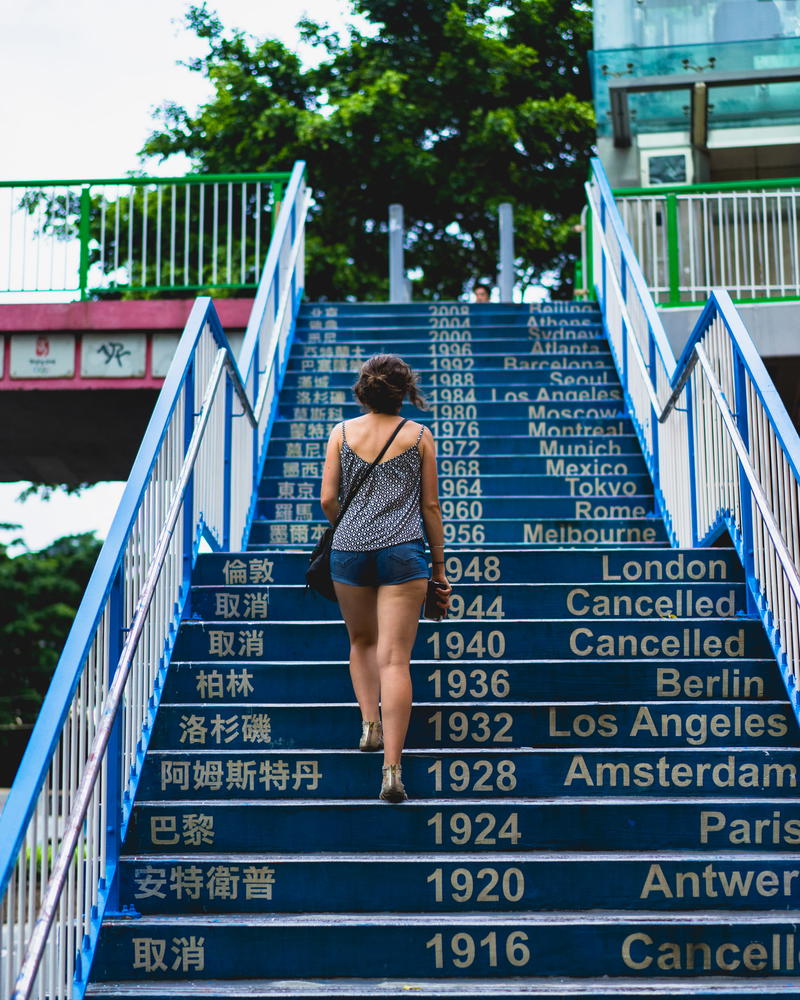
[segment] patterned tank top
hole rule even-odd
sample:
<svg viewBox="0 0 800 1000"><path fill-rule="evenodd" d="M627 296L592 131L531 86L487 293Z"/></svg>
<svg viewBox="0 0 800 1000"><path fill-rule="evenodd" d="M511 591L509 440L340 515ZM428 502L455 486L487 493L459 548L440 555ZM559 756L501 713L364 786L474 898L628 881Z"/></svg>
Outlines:
<svg viewBox="0 0 800 1000"><path fill-rule="evenodd" d="M390 459L381 461L373 470L349 505L334 534L333 548L343 551L365 552L425 538L420 506L421 488L421 456L419 445L424 429L422 427L416 441L411 447ZM344 424L342 424L341 471L339 501L344 501L356 476L363 472L370 464L356 454L347 443Z"/></svg>

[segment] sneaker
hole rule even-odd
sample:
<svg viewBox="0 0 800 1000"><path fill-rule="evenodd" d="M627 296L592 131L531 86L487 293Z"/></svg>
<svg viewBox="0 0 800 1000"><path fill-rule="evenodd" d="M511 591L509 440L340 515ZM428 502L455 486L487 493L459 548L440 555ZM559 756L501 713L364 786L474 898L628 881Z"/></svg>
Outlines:
<svg viewBox="0 0 800 1000"><path fill-rule="evenodd" d="M363 752L373 752L382 750L384 746L382 729L382 725L380 721L362 721L362 731L358 749Z"/></svg>
<svg viewBox="0 0 800 1000"><path fill-rule="evenodd" d="M408 799L402 781L401 765L396 764L382 766L382 784L380 794L380 799L393 803L398 803Z"/></svg>

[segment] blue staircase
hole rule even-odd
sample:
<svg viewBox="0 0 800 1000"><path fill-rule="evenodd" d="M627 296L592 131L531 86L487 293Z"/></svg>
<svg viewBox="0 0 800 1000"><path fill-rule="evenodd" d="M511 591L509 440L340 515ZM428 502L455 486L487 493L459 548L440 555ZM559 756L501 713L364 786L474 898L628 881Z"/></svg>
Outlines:
<svg viewBox="0 0 800 1000"><path fill-rule="evenodd" d="M742 566L732 549L671 550L595 307L577 304L543 306L307 305L302 308L263 476L248 551L201 556L195 569L190 607L180 628L119 867L120 912L104 921L87 996L116 998L465 996L498 997L774 997L795 994L800 970L798 728L761 622L748 615ZM348 640L335 606L303 591L302 578L309 547L321 531L318 486L330 424L357 414L349 389L361 359L387 349L400 354L419 370L432 407L426 416L437 438L450 579L456 594L449 620L421 623L412 668L415 702L403 769L410 802L394 807L379 802L380 759L355 750L360 726L346 667Z"/></svg>

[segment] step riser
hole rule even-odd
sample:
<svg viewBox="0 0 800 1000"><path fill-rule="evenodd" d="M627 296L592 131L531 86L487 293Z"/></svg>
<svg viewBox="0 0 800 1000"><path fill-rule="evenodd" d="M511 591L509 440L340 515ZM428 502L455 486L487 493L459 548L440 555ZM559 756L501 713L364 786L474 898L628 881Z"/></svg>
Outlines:
<svg viewBox="0 0 800 1000"><path fill-rule="evenodd" d="M552 328L495 326L474 329L469 325L461 325L441 330L422 327L395 328L381 332L357 327L339 327L335 330L302 329L291 349L295 357L337 357L364 358L374 354L394 353L402 355L412 366L429 359L459 356L489 357L508 353L559 354L602 354L608 357L611 353L608 341L597 327L566 325Z"/></svg>
<svg viewBox="0 0 800 1000"><path fill-rule="evenodd" d="M173 979L191 972L206 977L237 977L244 964L254 976L410 976L453 977L541 975L626 976L662 976L666 982L678 974L665 958L658 948L667 941L688 964L688 954L694 954L693 975L751 976L757 971L771 975L795 973L800 966L799 937L788 922L766 922L755 929L712 920L701 927L663 923L637 924L634 920L610 926L515 923L512 916L503 920L461 924L458 919L410 926L362 922L353 927L310 924L306 926L241 925L226 928L200 918L180 930L204 938L202 971L197 966L157 972L158 977ZM96 979L149 977L144 969L134 967L135 939L150 938L163 941L170 960L173 934L166 928L141 921L138 927L111 925L94 963ZM581 955L580 969L575 968L575 955ZM707 952L709 969L703 972Z"/></svg>
<svg viewBox="0 0 800 1000"><path fill-rule="evenodd" d="M546 329L499 327L494 329L463 327L439 331L411 327L387 332L382 340L374 336L365 337L363 328L340 328L335 331L299 330L292 347L292 358L323 357L368 357L373 354L391 353L404 357L437 357L466 356L483 357L493 354L527 354L542 355L564 353L601 353L610 357L608 342L599 329L591 327Z"/></svg>
<svg viewBox="0 0 800 1000"><path fill-rule="evenodd" d="M518 344L509 352L494 350L474 354L470 345L458 345L459 350L444 350L435 345L422 346L418 353L405 352L404 359L408 365L420 373L483 370L547 371L552 370L614 370L611 352L599 343L592 345L579 344L543 346ZM337 349L329 345L312 345L291 351L288 372L336 372L349 371L357 374L365 360L369 357L370 351L360 345L344 345Z"/></svg>
<svg viewBox="0 0 800 1000"><path fill-rule="evenodd" d="M344 315L331 317L312 317L299 314L297 325L298 331L325 338L343 331L358 332L363 336L372 331L377 339L397 333L404 337L408 331L419 331L419 335L443 338L465 331L479 330L483 337L502 336L505 330L510 336L525 331L537 332L545 336L556 336L561 330L602 331L602 319L599 312L578 314L526 313L497 313L484 315L463 313L446 316L402 315L398 314L388 317Z"/></svg>
<svg viewBox="0 0 800 1000"><path fill-rule="evenodd" d="M579 401L548 403L518 401L450 402L445 401L438 403L428 400L425 411L405 404L402 409L402 415L426 423L436 419L478 420L482 423L487 420L539 420L562 419L566 420L601 419L621 419L625 415L621 412L619 400L609 399L588 403ZM341 420L354 418L363 415L363 410L358 404L349 402L333 405L314 403L290 406L280 405L279 414L281 420L308 420L334 423Z"/></svg>
<svg viewBox="0 0 800 1000"><path fill-rule="evenodd" d="M501 799L511 795L557 798L579 794L586 798L607 796L640 798L661 795L677 798L688 796L757 798L765 794L778 799L797 799L800 770L800 751L711 751L692 752L647 750L528 752L494 750L454 750L445 755L411 750L403 756L403 780L417 798L472 798ZM187 754L174 749L148 755L138 793L146 801L170 801L185 796L203 800L338 799L368 799L375 796L380 783L380 754L317 752L311 750L233 753L219 749ZM357 725L348 727L351 745L358 729ZM750 709L746 715L762 717ZM721 719L729 716L714 712Z"/></svg>
<svg viewBox="0 0 800 1000"><path fill-rule="evenodd" d="M442 502L463 500L470 501L475 498L553 496L578 497L597 496L615 498L621 496L652 495L652 482L648 476L627 476L613 475L582 477L574 476L554 476L510 475L506 474L482 477L439 477L439 492ZM318 484L309 484L301 477L294 481L275 477L265 477L260 484L260 500L273 500L316 499L319 493ZM491 510L493 515L497 509L492 499Z"/></svg>
<svg viewBox="0 0 800 1000"><path fill-rule="evenodd" d="M423 394L431 388L484 386L497 388L498 393L502 392L501 388L521 385L531 391L535 386L570 387L596 386L619 387L619 380L615 367L602 361L585 362L569 358L561 365L553 361L523 358L517 363L500 364L493 368L486 365L476 366L464 364L441 365L438 369L419 366L415 369L420 374L420 386ZM284 385L290 391L305 387L302 378L311 379L307 387L351 388L360 369L360 364L355 365L347 359L337 359L328 367L316 362L304 368L298 362L290 362Z"/></svg>
<svg viewBox="0 0 800 1000"><path fill-rule="evenodd" d="M600 658L605 660L639 658L745 658L770 656L771 651L760 622L722 620L712 621L649 620L644 629L628 621L577 622L565 620L483 622L421 622L411 658L466 662L482 659ZM267 627L221 623L184 622L180 628L172 658L179 660L258 660L271 653L273 658L299 660L330 659L337 649L345 656L349 645L343 623L273 622Z"/></svg>
<svg viewBox="0 0 800 1000"><path fill-rule="evenodd" d="M521 305L495 302L491 303L439 303L435 304L415 303L399 305L387 303L344 303L316 306L308 305L301 307L297 317L299 323L323 320L329 322L333 319L340 323L343 318L349 318L356 322L367 322L377 324L382 328L391 327L396 321L446 325L455 322L463 322L466 316L473 322L500 323L528 322L534 320L542 323L581 322L592 321L598 323L602 320L599 306L595 303L559 302Z"/></svg>
<svg viewBox="0 0 800 1000"><path fill-rule="evenodd" d="M431 346L446 348L451 343L477 345L481 351L497 351L499 344L510 343L516 346L536 341L544 348L556 347L565 342L582 341L609 347L600 322L591 320L554 319L542 317L514 322L496 318L490 322L477 323L465 318L455 318L444 327L423 322L393 322L381 328L374 324L340 321L327 327L317 319L298 323L295 344L316 346L330 350L332 345L351 344L362 346L367 353L397 353L403 356L403 348L407 345L424 352Z"/></svg>
<svg viewBox="0 0 800 1000"><path fill-rule="evenodd" d="M735 862L708 859L635 861L611 859L530 861L524 856L483 859L381 860L379 854L366 862L339 858L284 860L242 858L122 860L120 889L122 900L143 914L202 913L207 909L224 913L381 912L387 897L375 887L392 885L392 911L442 913L582 909L614 909L659 911L792 909L796 904L800 873L797 859L760 859ZM271 869L264 877L272 879L258 897L244 873L250 866Z"/></svg>
<svg viewBox="0 0 800 1000"><path fill-rule="evenodd" d="M760 622L723 619L712 621L648 620L645 629L635 622L613 619L601 622L541 621L533 625L527 621L441 622L421 621L411 658L466 662L485 659L606 659L740 659L769 656L771 651ZM325 660L337 654L346 658L348 647L345 625L332 622L273 622L268 626L230 624L226 622L184 622L178 632L173 658L179 660L213 660L217 661L273 659L290 660Z"/></svg>
<svg viewBox="0 0 800 1000"><path fill-rule="evenodd" d="M639 546L649 544L663 546L667 541L666 531L661 520L654 517L597 519L598 511L595 507L594 518L588 516L581 519L543 519L520 522L516 520L476 522L445 525L444 541L450 546L485 544L490 547L511 544L551 546L566 545L581 545L622 547L626 545ZM292 545L313 546L323 530L323 524L312 525L309 521L276 523L254 522L250 538L250 548Z"/></svg>
<svg viewBox="0 0 800 1000"><path fill-rule="evenodd" d="M585 800L558 803L508 800L502 804L486 802L429 803L411 800L397 809L376 801L372 802L290 804L286 802L227 805L198 800L159 805L142 801L135 806L125 846L126 853L177 850L187 853L215 851L258 851L309 852L374 850L377 843L383 851L419 852L534 850L706 850L778 852L795 851L800 841L800 805L767 798L751 803L719 799L696 801Z"/></svg>
<svg viewBox="0 0 800 1000"><path fill-rule="evenodd" d="M752 705L714 703L702 705L672 702L667 705L614 703L531 707L489 701L477 707L467 703L455 707L419 704L414 705L405 746L410 749L444 748L499 749L521 747L559 748L626 747L657 748L720 747L796 747L799 733L789 707L775 702ZM234 701L215 706L192 704L163 706L154 725L150 748L245 751L254 749L353 748L360 733L360 716L355 705L325 705L241 704ZM580 794L591 785L588 766L577 770L569 794ZM519 794L534 795L536 786L520 787ZM652 793L654 785L644 784Z"/></svg>
<svg viewBox="0 0 800 1000"><path fill-rule="evenodd" d="M636 453L637 441L633 434L593 434L557 435L534 437L529 436L484 436L477 438L463 436L440 441L437 449L440 469L442 458L479 458L497 454L531 456L577 456L584 457L617 456ZM268 458L315 457L324 457L324 449L327 436L322 429L318 438L271 440L268 450Z"/></svg>
<svg viewBox="0 0 800 1000"><path fill-rule="evenodd" d="M622 402L622 391L619 385L593 385L578 387L555 388L544 386L531 387L529 382L523 379L517 386L499 387L493 384L485 386L428 386L425 390L425 400L429 405L450 404L497 404L526 403L540 405L567 404L575 403L584 405L607 401ZM329 375L318 379L310 375L305 377L306 383L295 392L281 394L281 405L318 405L339 406L353 403L352 382L341 388L328 387ZM421 412L405 403L403 411L409 410L414 414Z"/></svg>
<svg viewBox="0 0 800 1000"><path fill-rule="evenodd" d="M630 450L609 452L606 441L594 440L591 445L575 446L573 442L561 441L547 442L547 455L525 455L523 469L518 455L504 454L452 455L438 455L437 465L440 478L459 478L466 482L467 488L477 480L497 474L508 475L519 472L529 475L567 476L582 478L610 475L646 475L646 467L642 456ZM291 453L265 459L264 478L319 480L322 474L325 441L306 442L301 446L288 443L284 451ZM466 451L472 450L467 442Z"/></svg>
<svg viewBox="0 0 800 1000"><path fill-rule="evenodd" d="M556 554L532 550L526 551L497 549L490 554L474 549L448 556L447 572L451 583L500 583L538 581L584 585L595 583L624 584L628 583L657 584L671 582L690 585L709 582L720 583L743 581L743 570L735 552L730 549L685 550L671 549L613 552L589 549L560 551ZM199 585L296 583L301 578L309 561L306 553L276 553L266 556L239 553L202 554L198 560L193 580Z"/></svg>
<svg viewBox="0 0 800 1000"><path fill-rule="evenodd" d="M511 527L541 519L582 519L619 520L627 518L644 518L654 514L654 502L652 492L643 495L619 496L608 499L591 495L576 498L543 496L465 500L445 499L441 500L442 514L446 522L445 541L457 541L462 527L483 525L488 541L501 540L506 529L501 522L512 521ZM258 501L250 537L253 542L262 544L272 522L307 522L326 525L317 499L311 500ZM513 540L526 540L524 530L520 539L518 530L513 532ZM482 540L473 534L476 541Z"/></svg>
<svg viewBox="0 0 800 1000"><path fill-rule="evenodd" d="M672 699L689 699L701 705L708 701L745 700L755 702L786 697L779 671L773 661L724 660L656 661L629 660L612 662L560 660L554 663L494 661L475 664L442 664L433 661L412 663L411 672L416 700L456 705L463 701L495 701L505 699L543 702L640 701L661 701L668 706ZM277 664L251 662L246 665L191 664L174 661L168 674L162 703L205 702L210 706L233 701L255 703L301 703L312 690L316 700L323 703L352 702L353 692L345 662L341 660L327 663Z"/></svg>
<svg viewBox="0 0 800 1000"><path fill-rule="evenodd" d="M479 331L483 337L504 337L533 330L547 336L563 330L579 332L601 332L602 324L598 314L574 315L520 314L498 314L483 316L474 313L432 318L418 315L383 317L353 315L323 318L299 316L297 326L299 335L319 334L323 339L326 335L348 333L372 334L379 344L382 335L388 340L395 336L429 336L433 338L447 337L465 331Z"/></svg>
<svg viewBox="0 0 800 1000"><path fill-rule="evenodd" d="M570 419L509 419L493 417L485 420L446 419L424 420L419 421L428 426L437 440L464 438L498 437L501 433L513 437L554 437L565 436L576 437L600 435L634 435L633 426L629 418ZM320 427L324 427L324 437L328 436L336 423L311 420L278 420L274 424L272 436L273 440L298 439L317 439L320 435Z"/></svg>
<svg viewBox="0 0 800 1000"><path fill-rule="evenodd" d="M531 618L568 617L585 620L612 618L715 617L732 617L746 611L745 587L710 584L695 586L596 585L592 588L559 585L507 584L474 585L461 583L451 601L448 619L500 620L504 618ZM192 588L191 616L215 620L243 621L307 619L341 620L341 615L337 603L307 599L301 586L302 577L298 576L296 587Z"/></svg>
<svg viewBox="0 0 800 1000"><path fill-rule="evenodd" d="M513 391L515 387L535 398L539 395L538 386L554 389L573 389L592 388L619 389L619 380L615 368L609 366L593 367L585 371L569 366L552 370L540 369L538 365L532 368L452 368L448 370L419 369L423 394L433 389L455 388L468 389L474 387L488 389L495 388L497 397L502 398L506 391ZM288 395L300 389L340 389L351 390L358 370L348 365L344 370L327 372L316 370L302 372L290 367L283 386Z"/></svg>
<svg viewBox="0 0 800 1000"><path fill-rule="evenodd" d="M552 302L530 303L523 304L494 302L484 303L454 301L437 303L415 302L400 305L386 302L341 302L317 304L303 303L298 314L303 317L350 315L365 317L378 317L382 323L391 315L412 316L420 314L426 317L435 317L461 315L477 315L482 316L505 315L518 316L537 315L550 316L573 315L578 316L599 315L599 307L596 302L556 300Z"/></svg>

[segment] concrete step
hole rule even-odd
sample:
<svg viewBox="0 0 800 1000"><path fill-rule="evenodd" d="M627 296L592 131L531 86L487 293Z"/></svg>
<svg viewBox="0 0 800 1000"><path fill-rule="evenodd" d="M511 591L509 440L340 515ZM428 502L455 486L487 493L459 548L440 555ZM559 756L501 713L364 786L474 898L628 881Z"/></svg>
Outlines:
<svg viewBox="0 0 800 1000"><path fill-rule="evenodd" d="M523 381L529 386L548 385L576 386L596 384L619 385L617 371L609 358L587 359L569 356L562 359L522 357L518 358L497 358L497 364L485 363L483 358L461 358L443 359L433 364L430 359L417 359L420 363L412 365L420 377L420 384L423 392L429 387L442 387L484 385L499 388ZM298 379L309 376L316 381L325 377L331 387L351 387L361 367L362 359L335 358L329 359L290 360L284 385L299 388L303 385Z"/></svg>
<svg viewBox="0 0 800 1000"><path fill-rule="evenodd" d="M790 706L784 700L754 703L726 702L618 702L516 703L506 699L499 701L463 702L456 706L419 702L414 704L405 746L410 749L465 748L478 749L620 747L661 748L678 747L772 748L797 746L800 733ZM239 702L236 698L212 705L196 702L172 704L163 702L152 730L150 750L205 749L247 750L260 749L349 749L357 745L361 727L360 716L353 699L343 704L305 702L293 705L281 702L277 691L275 703ZM582 789L585 779L575 779Z"/></svg>
<svg viewBox="0 0 800 1000"><path fill-rule="evenodd" d="M495 583L475 584L461 582L451 599L447 620L502 620L506 618L538 618L567 617L595 621L606 618L732 617L746 613L746 589L744 584L709 583L685 586L678 584L596 584L576 587L570 584L526 583ZM306 599L305 583L298 566L297 583L271 586L240 585L234 586L205 585L192 587L190 613L186 617L233 621L300 620L341 620L338 605L332 602Z"/></svg>
<svg viewBox="0 0 800 1000"><path fill-rule="evenodd" d="M557 799L566 795L636 797L664 794L673 797L728 797L734 792L744 799L756 799L765 794L781 799L796 799L800 769L800 750L795 746L762 748L763 739L729 740L726 749L712 749L707 746L677 749L655 746L659 741L651 737L639 748L621 748L617 740L606 739L612 748L597 748L598 737L582 741L593 745L569 749L531 750L491 747L416 750L412 741L403 758L403 778L410 795L423 799L484 797L488 800L527 795ZM255 746L229 750L222 735L220 743L206 750L166 749L149 752L137 793L147 801L174 800L182 795L210 800L335 799L368 799L379 792L382 756L354 750L360 730L359 719L347 726L350 749L326 750L293 749L280 746L281 716L299 717L300 712L271 713L280 750ZM730 723L731 713L696 711L689 719ZM764 715L752 706L741 717L764 724ZM602 725L607 729L621 721L619 711L609 711ZM580 712L579 725L595 724L598 716ZM219 714L231 719L231 706L220 706ZM648 723L658 724L662 712L649 715ZM316 720L321 713L309 710L309 719ZM744 749L730 749L741 742ZM700 734L687 743L700 741Z"/></svg>
<svg viewBox="0 0 800 1000"><path fill-rule="evenodd" d="M321 331L306 325L299 328L291 349L296 357L324 356L347 356L359 349L364 358L376 353L392 353L400 356L424 354L430 356L433 349L439 358L462 353L465 348L475 356L493 353L531 352L544 354L564 348L577 351L598 347L608 351L608 342L600 326L563 326L555 329L521 325L513 326L478 327L462 324L456 328L432 329L421 326L399 327L378 332L355 326L340 325L336 330Z"/></svg>
<svg viewBox="0 0 800 1000"><path fill-rule="evenodd" d="M451 583L535 583L539 582L581 584L605 583L618 584L638 583L655 584L675 582L688 584L744 582L742 565L732 548L674 549L663 546L659 548L629 549L619 552L601 548L561 549L553 550L496 548L489 553L477 548L461 550L458 554L448 554L447 572ZM271 584L293 583L301 578L308 561L307 553L285 550L261 555L242 553L207 553L199 555L192 580L198 585Z"/></svg>
<svg viewBox="0 0 800 1000"><path fill-rule="evenodd" d="M585 419L568 417L539 419L508 418L497 415L481 419L433 419L422 417L419 422L429 427L437 441L447 438L496 438L502 436L556 437L563 436L577 437L596 435L634 435L633 425L628 417L614 416ZM271 439L311 439L320 437L320 427L324 428L323 435L325 439L338 421L298 420L277 419L274 423Z"/></svg>
<svg viewBox="0 0 800 1000"><path fill-rule="evenodd" d="M440 501L445 526L444 541L502 541L506 523L511 522L511 528L523 526L523 532L513 531L511 540L526 540L524 525L537 520L587 519L601 521L656 517L654 497L651 491L640 494L627 494L611 498L601 489L598 495L565 496L561 495L521 496L464 499L446 498ZM306 522L328 526L316 497L312 500L261 500L257 502L250 538L255 544L270 538L270 525L279 522ZM478 524L485 528L483 539L474 533ZM464 529L470 525L470 534L464 539Z"/></svg>
<svg viewBox="0 0 800 1000"><path fill-rule="evenodd" d="M666 982L662 979L613 977L579 979L563 977L459 980L387 979L244 980L156 983L126 981L90 984L86 995L118 1000L144 996L149 1000L194 1000L199 996L212 1000L289 1000L293 998L334 997L338 1000L360 1000L366 998L405 997L409 991L431 998L479 997L483 1000L524 1000L541 997L550 1000L615 1000L619 998L671 1000L679 1000L698 995L698 981L694 979L676 976ZM704 974L701 995L719 1000L771 1000L796 995L796 979L792 977L751 978L737 982L729 976L718 977Z"/></svg>
<svg viewBox="0 0 800 1000"><path fill-rule="evenodd" d="M598 434L548 435L534 438L529 435L483 435L479 438L466 436L446 439L438 443L437 454L440 461L445 458L477 458L495 455L550 456L571 456L590 457L613 456L636 452L639 448L637 439L632 432L620 434ZM317 436L300 439L272 439L267 450L267 458L323 457L327 434L322 426Z"/></svg>
<svg viewBox="0 0 800 1000"><path fill-rule="evenodd" d="M524 498L538 496L590 497L614 497L652 494L652 483L648 475L624 475L614 474L597 476L555 475L531 475L523 473L517 474L499 474L483 477L467 477L439 476L439 492L442 502L463 500L469 502L475 498L493 498L488 501L494 513L495 498L508 497ZM316 499L320 493L318 484L307 483L303 477L296 477L294 482L278 476L263 477L259 489L259 499L276 501Z"/></svg>
<svg viewBox="0 0 800 1000"><path fill-rule="evenodd" d="M467 489L476 481L498 474L507 475L519 472L529 475L570 476L585 477L609 475L646 475L646 466L637 442L626 438L626 450L622 451L619 445L595 439L589 444L563 439L539 442L539 454L526 454L522 470L519 455L509 454L503 442L503 452L491 453L480 442L477 454L442 454L443 450L455 453L461 449L461 442L447 442L437 456L437 467L441 478L460 478L467 481ZM263 478L300 479L310 482L321 478L325 447L325 439L300 443L286 442L281 456L266 457ZM467 441L464 446L465 451L473 450Z"/></svg>
<svg viewBox="0 0 800 1000"><path fill-rule="evenodd" d="M553 659L497 660L481 659L468 663L415 660L410 667L415 696L419 701L456 704L466 701L514 701L578 703L637 699L670 705L672 699L689 700L699 705L715 702L745 701L752 703L785 698L785 687L773 657L725 659L630 659L612 661L589 658L578 660ZM209 706L233 700L255 704L270 702L302 703L312 693L317 701L351 703L353 695L346 664L346 649L337 648L341 658L310 661L263 659L226 664L206 661L172 661L163 692L163 703L206 702Z"/></svg>
<svg viewBox="0 0 800 1000"><path fill-rule="evenodd" d="M644 975L663 979L666 986L677 970L698 976L723 974L746 981L755 971L774 976L792 974L800 963L795 913L741 914L680 914L674 918L660 914L562 912L496 915L460 914L444 921L437 915L320 914L302 915L217 915L148 916L134 922L107 920L93 967L95 979L175 978L188 974L204 977L272 976L287 977L302 969L305 976L414 977L518 976L527 972L552 976L575 975L577 954L582 977ZM170 963L153 970L154 947L134 944L143 940L162 942ZM172 949L174 939L179 939L176 969Z"/></svg>
<svg viewBox="0 0 800 1000"><path fill-rule="evenodd" d="M404 404L401 415L427 423L434 419L474 420L497 419L531 420L620 418L624 415L619 399L602 399L592 402L577 400L546 402L507 400L501 399L454 403L447 401L437 402L426 395L426 410ZM354 399L340 404L312 404L313 392L302 393L296 395L305 401L301 403L281 403L278 410L278 419L322 421L332 423L361 416L364 412Z"/></svg>
<svg viewBox="0 0 800 1000"><path fill-rule="evenodd" d="M609 344L598 337L593 341L546 341L536 340L531 344L525 341L511 342L505 351L499 345L490 345L487 350L474 348L471 342L429 343L422 341L406 344L403 360L417 372L429 369L434 371L469 370L474 368L528 370L551 367L557 368L614 366ZM314 371L340 371L339 364L344 362L349 370L357 370L370 355L376 353L389 353L386 347L376 342L363 344L359 343L294 345L290 354L289 370Z"/></svg>
<svg viewBox="0 0 800 1000"><path fill-rule="evenodd" d="M498 545L539 545L551 548L558 545L607 545L617 547L667 544L667 535L662 520L643 509L638 517L632 516L629 508L616 504L606 512L623 516L597 518L599 504L592 507L593 514L574 518L534 518L522 522L516 519L500 519L446 524L444 538L449 548L456 549L461 545L473 547L482 543L493 549ZM251 531L249 549L254 551L275 546L299 545L307 549L314 545L324 529L324 524L304 520L289 522L254 522Z"/></svg>
<svg viewBox="0 0 800 1000"><path fill-rule="evenodd" d="M651 853L636 852L549 854L545 852L518 851L502 853L443 855L375 854L278 855L274 854L148 855L124 856L121 863L121 899L141 914L202 913L211 910L222 913L415 912L449 913L572 909L674 911L713 910L794 910L800 870L795 854L667 852ZM375 889L379 886L392 886L391 895Z"/></svg>
<svg viewBox="0 0 800 1000"><path fill-rule="evenodd" d="M448 853L455 849L479 852L504 850L606 851L629 850L760 851L782 853L795 850L800 840L800 803L766 795L755 802L736 793L726 797L616 797L508 798L500 802L483 799L411 799L395 807L377 800L377 792L369 800L337 800L210 802L205 797L164 802L136 801L124 845L125 853L151 853L171 849L187 853L268 851L314 853L363 851Z"/></svg>
<svg viewBox="0 0 800 1000"><path fill-rule="evenodd" d="M411 658L431 658L449 662L468 662L479 659L540 659L548 657L574 659L597 657L608 660L636 658L745 658L770 656L771 650L760 621L728 619L671 619L648 620L645 625L636 620L622 619L580 623L569 619L529 620L505 620L501 622L421 621ZM263 658L268 647L274 659L302 660L329 659L333 650L347 651L347 635L343 624L331 622L277 621L261 628L246 623L185 621L180 626L173 653L175 660L249 660Z"/></svg>

